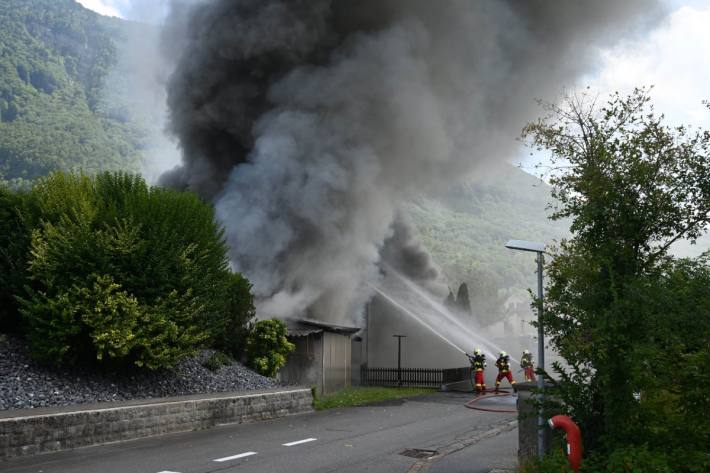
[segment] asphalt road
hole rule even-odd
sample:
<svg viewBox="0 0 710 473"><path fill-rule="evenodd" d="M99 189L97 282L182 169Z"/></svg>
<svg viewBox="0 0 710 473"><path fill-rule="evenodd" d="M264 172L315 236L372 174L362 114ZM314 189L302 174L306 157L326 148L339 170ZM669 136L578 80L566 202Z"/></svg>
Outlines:
<svg viewBox="0 0 710 473"><path fill-rule="evenodd" d="M517 444L513 421L516 415L469 410L463 405L471 395L456 393L438 393L430 396L355 408L335 409L252 424L227 425L204 431L182 433L109 445L16 459L0 463L0 473L197 473L220 472L404 472L447 471L488 472L491 468L513 465ZM417 459L401 454L408 449L421 449L439 452L433 459Z"/></svg>

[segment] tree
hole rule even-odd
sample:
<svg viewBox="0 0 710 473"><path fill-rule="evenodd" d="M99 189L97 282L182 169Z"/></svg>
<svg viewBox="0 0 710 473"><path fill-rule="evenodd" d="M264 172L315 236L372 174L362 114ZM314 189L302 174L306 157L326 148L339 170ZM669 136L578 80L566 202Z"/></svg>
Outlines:
<svg viewBox="0 0 710 473"><path fill-rule="evenodd" d="M275 319L261 320L256 322L247 340L246 352L249 365L258 372L265 376L274 377L278 371L286 362L286 358L289 353L295 349L295 345L288 341L286 324L282 321L274 318Z"/></svg>
<svg viewBox="0 0 710 473"><path fill-rule="evenodd" d="M505 291L501 290L503 284L497 274L485 268L478 267L470 269L465 278L469 295L470 305L472 311L478 323L484 326L488 326L505 319L508 314L505 314L503 310L506 298Z"/></svg>
<svg viewBox="0 0 710 473"><path fill-rule="evenodd" d="M664 422L683 417L692 404L683 400L684 389L694 389L674 373L680 360L696 374L705 365L710 331L710 308L706 302L710 295L707 260L676 260L668 253L673 243L683 239L693 241L704 232L710 220L710 132L668 126L653 111L647 89L637 89L626 98L614 93L604 105L586 93L566 98L561 105L542 103L549 115L525 127L523 134L536 149L550 151L553 172L548 176L557 203L552 219L571 218L572 237L560 243L548 268L544 328L552 344L572 367L568 373L557 364L561 377L558 387L568 409L582 426L586 444L593 451L610 451L620 446L649 444L668 453L676 446L677 471L701 471L710 464L707 454L693 452L708 435L686 435L681 443L677 432L657 428ZM667 376L660 384L657 376Z"/></svg>
<svg viewBox="0 0 710 473"><path fill-rule="evenodd" d="M445 299L444 302L445 308L446 306L449 310L453 310L457 307L456 304L456 299L451 289L449 289L449 293Z"/></svg>
<svg viewBox="0 0 710 473"><path fill-rule="evenodd" d="M471 315L471 305L469 297L469 293L467 284L465 282L460 285L457 293L456 302L458 309L462 312L467 315Z"/></svg>

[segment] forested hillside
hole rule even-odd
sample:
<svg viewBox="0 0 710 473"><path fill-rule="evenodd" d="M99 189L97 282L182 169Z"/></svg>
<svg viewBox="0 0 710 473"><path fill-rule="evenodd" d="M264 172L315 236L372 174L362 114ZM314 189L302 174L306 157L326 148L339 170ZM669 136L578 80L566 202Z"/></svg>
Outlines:
<svg viewBox="0 0 710 473"><path fill-rule="evenodd" d="M101 16L82 7L72 0L3 0L0 4L0 181L16 186L56 169L83 169L89 172L101 170L138 170L142 133L123 116L110 107L105 99L104 81L117 60L116 42L126 34L126 22Z"/></svg>
<svg viewBox="0 0 710 473"><path fill-rule="evenodd" d="M491 281L501 288L527 283L534 268L533 256L507 250L504 245L509 239L522 239L548 242L566 235L567 227L566 222L554 222L549 220L546 205L552 201L549 186L533 176L511 166L506 166L495 173L462 185L456 185L444 194L432 199L420 199L409 205L409 213L420 233L420 238L449 278L454 281Z"/></svg>
<svg viewBox="0 0 710 473"><path fill-rule="evenodd" d="M551 211L547 208L553 201L549 186L537 178L512 166L503 166L498 170L478 177L466 184L453 186L446 192L432 198L421 198L407 205L408 214L418 231L419 238L441 268L455 295L459 283L465 282L468 286L473 311L487 323L493 322L517 310L527 311L529 297L522 289L535 286L535 258L533 254L508 250L504 245L509 239L522 239L550 243L569 236L569 221L549 221ZM682 240L673 246L673 253L680 257L696 256L710 249L710 236L705 234L694 244ZM513 304L517 303L517 309L506 310L505 303L511 295Z"/></svg>
<svg viewBox="0 0 710 473"><path fill-rule="evenodd" d="M549 186L535 177L512 166L503 165L498 169L477 177L465 184L452 186L447 192L432 198L420 198L408 205L407 211L417 230L419 238L441 268L455 295L459 284L463 282L467 284L473 311L484 323L492 323L518 310L527 312L529 299L524 290L535 285L535 255L506 249L504 245L509 239L524 239L550 243L567 235L568 222L549 220L546 208L552 201ZM507 300L518 305L516 309L506 310Z"/></svg>

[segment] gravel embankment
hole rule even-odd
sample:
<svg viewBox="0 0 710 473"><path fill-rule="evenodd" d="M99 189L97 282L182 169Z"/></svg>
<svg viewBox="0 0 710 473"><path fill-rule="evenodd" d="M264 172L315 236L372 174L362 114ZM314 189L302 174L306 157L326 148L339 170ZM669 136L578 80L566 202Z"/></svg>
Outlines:
<svg viewBox="0 0 710 473"><path fill-rule="evenodd" d="M0 410L44 407L151 398L195 394L272 388L280 385L277 381L260 375L236 362L212 372L201 364L213 353L209 350L204 350L194 357L180 362L173 371L137 372L130 375L122 374L101 373L86 369L57 369L40 366L29 358L26 347L20 339L0 334Z"/></svg>

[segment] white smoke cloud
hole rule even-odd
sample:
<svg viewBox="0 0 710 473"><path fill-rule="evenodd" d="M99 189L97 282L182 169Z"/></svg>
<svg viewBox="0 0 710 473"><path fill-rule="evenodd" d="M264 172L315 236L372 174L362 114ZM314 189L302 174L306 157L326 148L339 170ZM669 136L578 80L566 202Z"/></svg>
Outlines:
<svg viewBox="0 0 710 473"><path fill-rule="evenodd" d="M639 85L653 85L652 95L655 108L661 112L674 124L690 124L710 129L710 114L701 101L710 99L710 63L705 58L710 57L710 2L706 1L704 5L684 6L676 10L656 28L643 37L632 41L624 41L612 48L602 52L602 61L598 74L587 76L580 81L600 91L619 91L626 94Z"/></svg>

